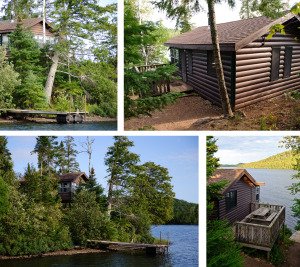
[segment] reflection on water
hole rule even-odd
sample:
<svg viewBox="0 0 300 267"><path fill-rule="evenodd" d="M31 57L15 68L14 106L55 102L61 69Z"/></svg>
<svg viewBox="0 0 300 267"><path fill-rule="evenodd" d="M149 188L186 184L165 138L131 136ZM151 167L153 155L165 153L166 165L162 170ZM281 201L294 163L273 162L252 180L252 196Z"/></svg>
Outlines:
<svg viewBox="0 0 300 267"><path fill-rule="evenodd" d="M4 131L5 130L9 131L12 130L17 130L26 131L30 130L49 131L102 131L117 130L117 122L115 121L111 121L105 122L107 121L103 122L92 123L72 124L65 124L47 123L43 124L37 123L18 123L4 124L0 124L0 130Z"/></svg>
<svg viewBox="0 0 300 267"><path fill-rule="evenodd" d="M198 226L185 226L172 225L168 226L155 226L152 230L154 236L159 237L161 231L162 237L163 239L169 237L171 244L168 254L157 256L148 256L144 254L138 255L133 255L126 253L107 252L94 254L86 254L67 256L58 256L21 260L14 260L0 261L0 266L6 267L99 267L173 267L194 267L198 266Z"/></svg>
<svg viewBox="0 0 300 267"><path fill-rule="evenodd" d="M246 169L257 181L261 182L265 182L265 186L261 186L260 200L262 203L266 203L282 205L286 207L286 223L289 228L294 232L294 228L297 222L297 218L293 217L291 208L293 204L293 198L300 198L300 194L292 195L288 189L289 185L290 186L297 181L291 178L296 172L292 170L281 170L259 169Z"/></svg>

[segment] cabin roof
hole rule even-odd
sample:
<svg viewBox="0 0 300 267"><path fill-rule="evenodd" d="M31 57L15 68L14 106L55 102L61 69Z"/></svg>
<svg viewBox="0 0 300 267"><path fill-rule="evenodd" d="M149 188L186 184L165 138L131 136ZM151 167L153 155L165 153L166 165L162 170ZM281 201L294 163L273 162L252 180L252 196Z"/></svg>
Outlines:
<svg viewBox="0 0 300 267"><path fill-rule="evenodd" d="M78 172L76 173L70 173L59 175L59 178L61 182L72 182L79 178L80 177L82 177L86 182L88 179L87 175L83 172Z"/></svg>
<svg viewBox="0 0 300 267"><path fill-rule="evenodd" d="M244 169L217 169L211 177L209 178L208 183L210 184L222 181L228 181L228 183L223 189L222 193L224 193L229 190L231 186L244 177L246 177L247 181L251 184L255 186L259 186L262 184L258 182L246 171L248 170Z"/></svg>
<svg viewBox="0 0 300 267"><path fill-rule="evenodd" d="M269 32L269 29L272 25L284 23L291 19L295 17L298 19L299 18L293 14L289 13L279 19L273 20L264 16L229 22L225 23L217 24L218 35L221 48L223 50L235 51L243 47L254 40L265 34ZM197 27L193 30L172 38L165 43L166 46L187 49L197 49L201 48L205 50L212 50L212 45L210 29L208 26Z"/></svg>
<svg viewBox="0 0 300 267"><path fill-rule="evenodd" d="M17 20L12 21L10 20L6 20L4 21L0 21L0 33L12 32L13 31L16 29L18 22ZM25 28L30 28L37 24L44 22L42 18L31 18L29 19L23 19L21 22L22 26ZM46 21L46 27L49 28L47 29L52 28L49 22Z"/></svg>

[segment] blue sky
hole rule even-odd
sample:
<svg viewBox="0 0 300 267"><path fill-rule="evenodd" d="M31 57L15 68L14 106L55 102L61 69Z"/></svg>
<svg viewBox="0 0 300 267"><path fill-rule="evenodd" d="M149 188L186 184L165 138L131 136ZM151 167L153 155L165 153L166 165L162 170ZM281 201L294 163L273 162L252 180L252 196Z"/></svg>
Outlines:
<svg viewBox="0 0 300 267"><path fill-rule="evenodd" d="M174 189L177 198L196 203L198 202L198 137L183 137L179 136L165 137L156 136L154 137L141 136L137 137L129 137L130 140L134 141L135 145L132 151L140 155L141 162L152 161L169 169L169 173L173 177L172 182ZM22 174L28 163L37 164L37 156L31 153L35 145L35 137L8 137L8 146L13 158L15 171ZM93 147L92 164L95 168L98 182L106 189L106 168L104 164L104 157L108 146L113 145L113 137L92 137L95 141ZM80 169L88 174L88 159L86 153L79 153L77 159L80 164ZM83 150L81 144L85 142L86 137L74 137L76 142L78 151ZM58 140L63 139L60 136Z"/></svg>
<svg viewBox="0 0 300 267"><path fill-rule="evenodd" d="M283 147L280 147L280 142L283 138L282 136L248 137L245 136L241 137L228 137L230 136L222 137L216 137L219 150L215 155L220 159L220 164L233 164L250 162L260 160L284 151L287 150Z"/></svg>

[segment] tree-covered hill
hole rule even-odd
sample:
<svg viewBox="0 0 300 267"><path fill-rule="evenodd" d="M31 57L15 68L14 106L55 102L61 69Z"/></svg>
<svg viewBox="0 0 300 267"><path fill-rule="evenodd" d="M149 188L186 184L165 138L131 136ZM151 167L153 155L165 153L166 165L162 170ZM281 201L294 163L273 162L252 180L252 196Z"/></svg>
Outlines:
<svg viewBox="0 0 300 267"><path fill-rule="evenodd" d="M237 167L244 168L253 168L272 169L293 169L293 165L297 162L294 156L291 151L286 151L267 158L259 161L241 164Z"/></svg>
<svg viewBox="0 0 300 267"><path fill-rule="evenodd" d="M198 204L188 202L183 200L175 199L174 200L174 216L172 220L167 223L170 224L198 224Z"/></svg>

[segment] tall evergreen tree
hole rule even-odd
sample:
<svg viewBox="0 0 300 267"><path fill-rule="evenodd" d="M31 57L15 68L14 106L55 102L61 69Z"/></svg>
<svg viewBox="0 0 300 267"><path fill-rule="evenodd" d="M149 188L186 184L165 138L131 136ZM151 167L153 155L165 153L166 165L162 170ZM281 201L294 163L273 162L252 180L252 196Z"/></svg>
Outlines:
<svg viewBox="0 0 300 267"><path fill-rule="evenodd" d="M67 136L66 138L65 136L63 143L64 143L65 153L65 164L66 162L65 171L66 173L75 172L79 171L79 164L76 159L78 152L76 149L76 145L72 136Z"/></svg>
<svg viewBox="0 0 300 267"><path fill-rule="evenodd" d="M105 157L105 165L107 166L108 178L108 200L107 198L108 206L108 215L111 215L112 210L118 210L120 203L120 199L125 196L128 192L128 187L129 181L133 175L133 170L137 165L139 161L139 156L136 154L131 152L129 149L134 146L134 143L124 136L118 136L114 137L115 141L113 145L109 147Z"/></svg>
<svg viewBox="0 0 300 267"><path fill-rule="evenodd" d="M53 136L40 136L36 138L36 144L32 153L36 153L38 157L38 167L41 174L41 175L46 174L54 173L55 171L55 159L57 151L57 140L56 142L57 137Z"/></svg>

